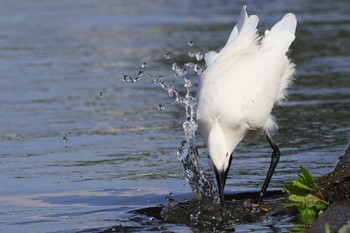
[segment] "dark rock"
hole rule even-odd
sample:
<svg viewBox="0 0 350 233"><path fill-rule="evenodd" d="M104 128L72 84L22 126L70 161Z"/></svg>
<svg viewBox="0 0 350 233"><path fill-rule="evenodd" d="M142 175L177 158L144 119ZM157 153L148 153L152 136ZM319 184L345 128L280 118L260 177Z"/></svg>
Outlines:
<svg viewBox="0 0 350 233"><path fill-rule="evenodd" d="M343 200L349 200L350 198L350 163L344 163L340 166L336 166L338 167L333 171L320 178L316 181L319 188L323 195L323 199L330 203L333 203L334 201Z"/></svg>
<svg viewBox="0 0 350 233"><path fill-rule="evenodd" d="M347 163L350 163L350 143L349 145L344 154L344 156L343 154L340 158L340 160L337 165L335 169L335 170L342 166L343 165Z"/></svg>
<svg viewBox="0 0 350 233"><path fill-rule="evenodd" d="M304 232L309 233L316 233L325 232L325 224L329 224L331 231L333 232L338 230L349 221L350 217L350 201L346 200L342 200L344 201L337 201L330 205L325 213Z"/></svg>
<svg viewBox="0 0 350 233"><path fill-rule="evenodd" d="M319 178L316 182L321 191L323 195L324 200L328 201L330 205L327 209L323 215L308 228L305 232L309 233L320 232L325 232L325 225L329 224L332 232L336 231L344 225L350 222L350 144L344 154L344 155L340 157L340 160L334 170L324 176Z"/></svg>

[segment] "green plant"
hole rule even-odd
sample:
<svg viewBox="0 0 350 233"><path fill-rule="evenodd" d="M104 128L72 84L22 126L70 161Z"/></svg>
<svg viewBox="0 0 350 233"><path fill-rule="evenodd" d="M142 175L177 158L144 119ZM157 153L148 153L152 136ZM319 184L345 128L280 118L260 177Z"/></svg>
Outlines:
<svg viewBox="0 0 350 233"><path fill-rule="evenodd" d="M348 233L350 230L350 225L348 224L347 224L343 226L336 232L341 233ZM326 224L325 227L325 233L331 233L331 230L329 224Z"/></svg>
<svg viewBox="0 0 350 233"><path fill-rule="evenodd" d="M319 215L323 213L323 211L327 208L328 204L324 199L322 193L318 187L313 176L307 169L300 165L301 174L298 174L298 180L292 180L289 184L285 186L284 190L289 194L289 203L285 203L284 206L289 206L296 207L298 211L300 218L302 222L309 223L315 221Z"/></svg>

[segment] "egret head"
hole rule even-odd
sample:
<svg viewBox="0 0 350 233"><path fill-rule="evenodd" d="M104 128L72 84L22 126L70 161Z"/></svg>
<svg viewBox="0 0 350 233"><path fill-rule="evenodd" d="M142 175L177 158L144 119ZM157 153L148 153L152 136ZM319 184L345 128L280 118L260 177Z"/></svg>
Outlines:
<svg viewBox="0 0 350 233"><path fill-rule="evenodd" d="M223 130L220 125L217 118L214 124L209 133L208 138L208 143L209 157L213 167L216 177L221 203L223 203L224 199L224 188L226 181L231 161L231 157L232 149L230 151L230 146L226 145L228 144Z"/></svg>

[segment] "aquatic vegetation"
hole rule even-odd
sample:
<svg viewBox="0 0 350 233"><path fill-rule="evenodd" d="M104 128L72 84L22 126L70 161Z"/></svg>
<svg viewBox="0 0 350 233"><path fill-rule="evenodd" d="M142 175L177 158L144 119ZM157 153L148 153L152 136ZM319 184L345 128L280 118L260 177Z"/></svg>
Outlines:
<svg viewBox="0 0 350 233"><path fill-rule="evenodd" d="M325 201L321 192L315 181L314 177L307 169L300 165L301 174L298 174L298 180L292 180L289 184L285 186L284 190L289 194L289 203L283 204L286 206L296 207L298 211L301 221L305 223L309 223L315 221L319 215L321 215L328 205L328 202Z"/></svg>
<svg viewBox="0 0 350 233"><path fill-rule="evenodd" d="M343 226L338 230L338 233L348 233L350 230L350 225L348 224L347 224ZM325 233L331 233L331 230L329 224L326 224L325 227Z"/></svg>

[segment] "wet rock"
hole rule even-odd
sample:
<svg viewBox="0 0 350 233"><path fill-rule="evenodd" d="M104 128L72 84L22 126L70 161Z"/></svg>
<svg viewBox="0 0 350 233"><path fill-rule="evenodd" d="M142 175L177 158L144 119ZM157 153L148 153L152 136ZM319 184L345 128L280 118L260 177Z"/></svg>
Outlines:
<svg viewBox="0 0 350 233"><path fill-rule="evenodd" d="M336 231L344 225L350 223L350 144L344 154L344 155L340 157L340 160L337 165L333 171L320 178L316 181L319 187L323 194L325 200L327 200L330 204L324 214L305 231L308 233L321 232L325 232L325 225L329 224L332 232Z"/></svg>
<svg viewBox="0 0 350 233"><path fill-rule="evenodd" d="M173 199L165 205L141 209L132 211L133 214L142 215L153 218L158 221L164 221L168 223L185 225L197 230L193 232L234 232L237 225L244 224L255 223L272 224L276 223L281 219L285 219L285 212L280 210L287 208L282 207L281 204L284 200L285 193L280 190L274 190L266 192L266 197L262 206L256 205L255 203L261 192L249 192L228 194L224 197L226 201L224 205L208 205L207 203L194 200L183 202L178 202Z"/></svg>
<svg viewBox="0 0 350 233"><path fill-rule="evenodd" d="M320 178L316 181L323 194L325 200L332 204L334 201L343 200L350 200L350 144L345 153L341 158L337 165L333 171Z"/></svg>
<svg viewBox="0 0 350 233"><path fill-rule="evenodd" d="M349 145L344 154L344 156L343 154L340 158L340 160L337 165L335 169L335 170L343 165L347 163L350 163L350 143Z"/></svg>
<svg viewBox="0 0 350 233"><path fill-rule="evenodd" d="M350 220L350 201L346 200L342 200L344 201L337 201L330 205L325 213L315 222L304 232L309 233L314 233L325 232L325 224L329 224L331 231L333 232L338 230Z"/></svg>
<svg viewBox="0 0 350 233"><path fill-rule="evenodd" d="M318 179L317 182L318 186L323 194L325 200L330 203L341 200L349 200L350 198L350 163L344 163L344 164L338 167L333 171Z"/></svg>

